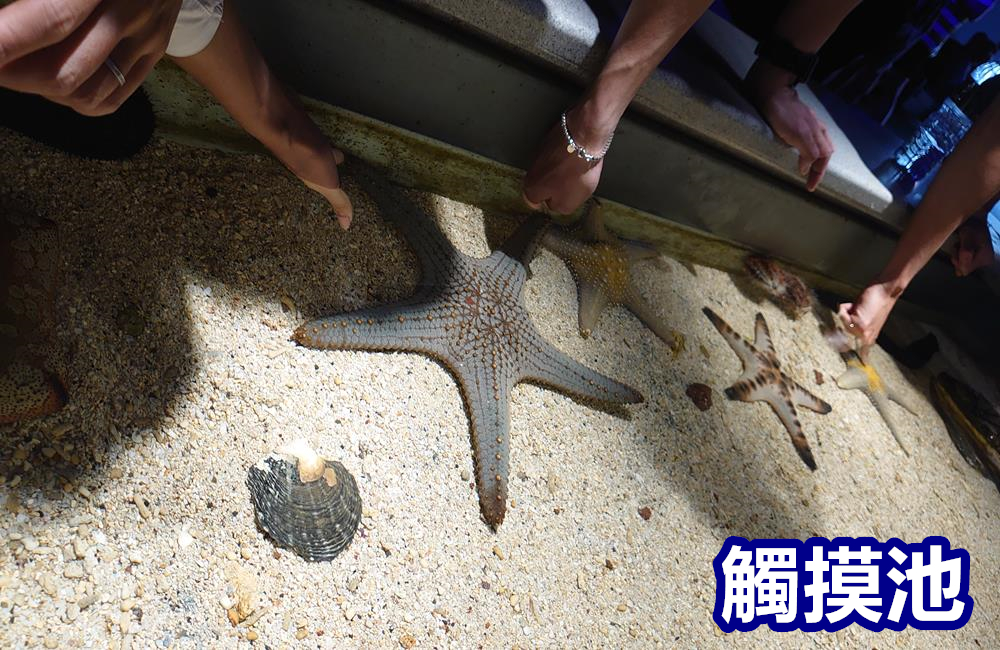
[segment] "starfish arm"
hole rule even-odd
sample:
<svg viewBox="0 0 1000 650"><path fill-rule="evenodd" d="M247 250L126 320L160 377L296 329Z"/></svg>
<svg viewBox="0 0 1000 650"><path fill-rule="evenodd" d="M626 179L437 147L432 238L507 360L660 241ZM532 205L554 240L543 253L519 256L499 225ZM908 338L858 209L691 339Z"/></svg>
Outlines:
<svg viewBox="0 0 1000 650"><path fill-rule="evenodd" d="M836 382L839 388L845 390L868 389L869 385L869 376L864 371L857 367L851 366L846 371L836 378Z"/></svg>
<svg viewBox="0 0 1000 650"><path fill-rule="evenodd" d="M740 359L743 365L744 371L749 371L757 366L758 362L756 353L752 346L744 339L714 312L707 307L703 307L703 312L709 319Z"/></svg>
<svg viewBox="0 0 1000 650"><path fill-rule="evenodd" d="M644 401L643 396L631 387L613 380L577 362L537 336L533 345L535 349L521 375L521 379L540 384L576 397L607 403L637 404Z"/></svg>
<svg viewBox="0 0 1000 650"><path fill-rule="evenodd" d="M542 239L542 245L558 257L568 264L570 260L583 254L588 248L588 244L582 241L572 234L572 232L563 227L552 227L547 230Z"/></svg>
<svg viewBox="0 0 1000 650"><path fill-rule="evenodd" d="M885 386L886 393L889 399L895 402L911 414L917 417L918 413L916 407L907 397L904 397L902 393L888 386Z"/></svg>
<svg viewBox="0 0 1000 650"><path fill-rule="evenodd" d="M402 351L422 353L444 360L449 359L448 350L444 343L444 308L440 304L423 300L419 296L406 301L359 310L312 321L299 327L293 335L294 340L304 346L317 349L385 351Z"/></svg>
<svg viewBox="0 0 1000 650"><path fill-rule="evenodd" d="M649 260L658 259L661 255L660 251L652 246L637 242L631 241L622 241L621 243L630 266L638 262Z"/></svg>
<svg viewBox="0 0 1000 650"><path fill-rule="evenodd" d="M795 409L791 391L783 384L766 381L759 378L754 380L740 381L724 391L729 399L748 402L761 401L768 403L785 427L797 452L800 457L810 469L815 470L817 466L804 434Z"/></svg>
<svg viewBox="0 0 1000 650"><path fill-rule="evenodd" d="M581 228L580 232L584 240L591 242L609 242L610 238L604 226L603 219L603 208L601 202L594 197L589 203L581 223Z"/></svg>
<svg viewBox="0 0 1000 650"><path fill-rule="evenodd" d="M450 242L433 219L396 185L389 181L381 172L357 159L352 159L349 164L351 174L366 193L377 206L381 215L399 230L418 258L422 273L421 286L431 286L450 276L455 262L461 255Z"/></svg>
<svg viewBox="0 0 1000 650"><path fill-rule="evenodd" d="M607 295L600 286L592 282L580 279L578 283L578 323L579 331L582 337L588 338L596 326L602 314L607 307L609 302Z"/></svg>
<svg viewBox="0 0 1000 650"><path fill-rule="evenodd" d="M757 313L755 317L755 336L754 347L763 353L772 355L777 362L776 355L769 329L764 317L761 313Z"/></svg>
<svg viewBox="0 0 1000 650"><path fill-rule="evenodd" d="M502 251L494 251L490 257L480 261L486 273L497 276L505 288L517 293L521 292L529 274L527 265L511 257Z"/></svg>
<svg viewBox="0 0 1000 650"><path fill-rule="evenodd" d="M537 215L530 215L514 231L494 254L501 253L527 267L533 258L549 226L549 219Z"/></svg>
<svg viewBox="0 0 1000 650"><path fill-rule="evenodd" d="M903 442L895 417L891 412L889 404L889 397L885 394L868 391L867 393L870 400L884 421L899 446L906 455L910 455L908 448Z"/></svg>
<svg viewBox="0 0 1000 650"><path fill-rule="evenodd" d="M492 372L484 363L479 365L465 364L456 373L470 419L470 426L481 512L486 522L495 530L502 522L505 516L508 487L510 443L510 420L509 407L512 382L505 374Z"/></svg>
<svg viewBox="0 0 1000 650"><path fill-rule="evenodd" d="M804 407L821 414L826 414L832 411L831 405L816 396L796 382L786 377L786 381L789 388L793 403L798 406Z"/></svg>
<svg viewBox="0 0 1000 650"><path fill-rule="evenodd" d="M625 306L650 330L665 343L672 347L677 344L676 334L666 325L664 321L641 295L635 287L631 287L626 298Z"/></svg>
<svg viewBox="0 0 1000 650"><path fill-rule="evenodd" d="M806 465L814 472L817 468L817 464L811 451L789 393L787 390L774 390L781 395L776 399L767 400L777 416L782 421L799 456Z"/></svg>

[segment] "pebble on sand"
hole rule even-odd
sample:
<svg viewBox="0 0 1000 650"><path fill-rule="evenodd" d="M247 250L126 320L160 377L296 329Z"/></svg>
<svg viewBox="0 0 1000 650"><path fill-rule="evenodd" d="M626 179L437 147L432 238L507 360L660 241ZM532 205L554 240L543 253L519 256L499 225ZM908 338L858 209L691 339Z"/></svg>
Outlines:
<svg viewBox="0 0 1000 650"><path fill-rule="evenodd" d="M703 412L711 408L712 404L712 389L704 383L691 383L686 390L686 394L698 409Z"/></svg>
<svg viewBox="0 0 1000 650"><path fill-rule="evenodd" d="M84 570L82 564L79 562L71 562L64 568L64 576L73 579L78 579L84 577Z"/></svg>
<svg viewBox="0 0 1000 650"><path fill-rule="evenodd" d="M645 506L638 509L638 513L642 518L644 520L648 521L652 515L652 511L650 507Z"/></svg>

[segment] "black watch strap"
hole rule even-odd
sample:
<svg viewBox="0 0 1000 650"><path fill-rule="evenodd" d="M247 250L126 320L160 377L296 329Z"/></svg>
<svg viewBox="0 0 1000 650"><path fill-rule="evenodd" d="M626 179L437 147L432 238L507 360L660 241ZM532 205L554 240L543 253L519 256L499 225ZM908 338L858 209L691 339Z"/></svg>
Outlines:
<svg viewBox="0 0 1000 650"><path fill-rule="evenodd" d="M758 44L754 54L775 66L787 70L795 75L795 83L804 83L809 81L816 68L819 59L818 54L811 54L803 52L784 39L776 36L770 36Z"/></svg>

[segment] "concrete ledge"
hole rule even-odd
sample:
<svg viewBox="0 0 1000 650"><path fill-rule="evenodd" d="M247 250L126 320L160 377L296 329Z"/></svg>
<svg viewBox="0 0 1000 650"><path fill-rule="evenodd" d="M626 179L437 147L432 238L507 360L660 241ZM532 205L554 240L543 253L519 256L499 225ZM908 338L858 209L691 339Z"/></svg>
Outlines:
<svg viewBox="0 0 1000 650"><path fill-rule="evenodd" d="M538 63L527 63L480 38L394 4L357 0L317 3L310 0L289 0L283 3L249 0L241 7L262 48L284 81L318 101L309 104L317 119L338 145L353 153L387 166L398 181L500 212L523 212L519 197L520 169L533 155L535 145L580 88ZM655 120L632 111L623 122L599 191L603 199L614 203L608 224L625 236L652 241L674 257L729 270L738 270L740 258L748 249L771 254L802 270L818 286L849 295L876 272L896 241L896 230L842 203L806 193L798 181L789 182ZM254 146L210 98L177 71L163 65L148 85L163 131L196 144L243 149ZM935 259L912 285L905 298L941 314L993 323L984 314L993 299L977 279L956 281L946 260Z"/></svg>
<svg viewBox="0 0 1000 650"><path fill-rule="evenodd" d="M648 241L676 259L740 273L743 256L762 247L740 243L771 238L774 231L740 215L800 205L793 195L777 202L759 196L771 183L748 170L732 170L727 164L700 157L694 152L681 153L675 157L697 181L678 185L679 190L694 190L688 198L672 189L667 199L682 198L687 205L678 205L679 214L697 206L696 214L706 215L702 227L693 227L614 201L604 201L608 225L624 237ZM313 100L305 100L310 112L326 133L346 151L384 167L400 183L448 196L500 214L518 214L524 211L520 196L521 170L356 113ZM816 202L802 205L795 228L784 228L777 246L800 251L799 243L824 252L826 268L785 255L779 255L817 287L845 295L853 294L890 250L895 240L889 233L868 230L846 217L833 217ZM145 85L158 115L158 130L166 136L190 144L238 151L263 152L262 148L239 128L210 96L173 65L160 64ZM947 263L934 259L906 294L907 306L902 310L929 322L954 323L953 317L969 320L984 320L983 288L977 280L955 280ZM652 147L670 146L671 140L649 130L638 137Z"/></svg>

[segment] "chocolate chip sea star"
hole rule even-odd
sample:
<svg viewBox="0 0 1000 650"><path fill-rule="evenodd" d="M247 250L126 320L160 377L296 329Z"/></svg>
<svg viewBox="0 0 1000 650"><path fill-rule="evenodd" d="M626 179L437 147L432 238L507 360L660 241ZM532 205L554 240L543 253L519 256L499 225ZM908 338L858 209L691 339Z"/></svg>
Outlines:
<svg viewBox="0 0 1000 650"><path fill-rule="evenodd" d="M815 396L782 372L771 339L768 327L762 314L757 313L755 324L755 340L753 344L749 343L710 309L706 307L703 311L740 359L743 366L743 373L734 384L724 391L728 399L748 402L763 401L768 403L785 426L800 457L811 470L815 470L817 466L798 419L796 406L801 406L822 414L828 413L833 409L829 404Z"/></svg>
<svg viewBox="0 0 1000 650"><path fill-rule="evenodd" d="M642 296L632 278L632 267L637 262L657 257L659 253L654 249L623 241L608 232L604 226L601 205L594 199L582 221L581 227L575 230L551 228L546 233L541 244L566 262L577 285L579 309L578 319L580 335L588 338L608 305L619 305L626 308L657 336L675 350L679 343L677 334L670 330Z"/></svg>
<svg viewBox="0 0 1000 650"><path fill-rule="evenodd" d="M440 360L457 379L469 416L481 510L485 521L494 529L504 520L508 490L510 435L510 400L513 387L523 381L537 383L577 397L607 403L640 403L641 394L576 362L545 341L536 330L524 306L522 295L527 277L526 260L530 260L547 222L534 216L521 224L496 252L483 260L467 257L452 246L435 222L394 186L375 171L354 164L356 178L387 220L395 225L414 248L423 273L414 296L396 303L373 307L309 322L298 329L293 338L303 346L324 349L416 352Z"/></svg>

